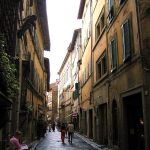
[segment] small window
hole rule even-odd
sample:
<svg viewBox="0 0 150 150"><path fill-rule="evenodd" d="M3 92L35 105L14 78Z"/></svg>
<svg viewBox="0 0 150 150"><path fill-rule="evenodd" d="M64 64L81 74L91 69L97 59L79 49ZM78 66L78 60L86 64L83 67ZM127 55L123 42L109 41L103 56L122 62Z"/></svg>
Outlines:
<svg viewBox="0 0 150 150"><path fill-rule="evenodd" d="M130 23L129 19L127 19L124 24L123 24L121 28L122 32L123 46L123 61L126 61L129 57L130 59L131 53L131 38L130 27Z"/></svg>
<svg viewBox="0 0 150 150"><path fill-rule="evenodd" d="M30 0L30 6L33 6L33 0Z"/></svg>
<svg viewBox="0 0 150 150"><path fill-rule="evenodd" d="M116 39L112 39L114 40L111 40L110 44L110 48L111 62L111 71L114 71L116 69L117 65L117 52Z"/></svg>
<svg viewBox="0 0 150 150"><path fill-rule="evenodd" d="M96 41L98 39L102 32L105 25L105 20L104 13L104 9L102 9L102 11L100 15L100 16L97 21L96 25L95 29L96 28L95 32L97 33L95 33L96 37Z"/></svg>
<svg viewBox="0 0 150 150"><path fill-rule="evenodd" d="M96 26L96 38L97 40L100 34L100 22L98 22L98 24Z"/></svg>
<svg viewBox="0 0 150 150"><path fill-rule="evenodd" d="M106 54L105 52L99 60L98 60L96 64L97 68L97 79L101 78L107 71L107 63L106 58Z"/></svg>
<svg viewBox="0 0 150 150"><path fill-rule="evenodd" d="M123 4L125 0L119 0L119 3L120 5Z"/></svg>
<svg viewBox="0 0 150 150"><path fill-rule="evenodd" d="M113 19L114 15L114 11L113 0L108 0L108 8L109 14L108 12L109 21L111 21Z"/></svg>
<svg viewBox="0 0 150 150"><path fill-rule="evenodd" d="M105 24L104 13L103 13L100 19L101 27L101 32L103 29Z"/></svg>

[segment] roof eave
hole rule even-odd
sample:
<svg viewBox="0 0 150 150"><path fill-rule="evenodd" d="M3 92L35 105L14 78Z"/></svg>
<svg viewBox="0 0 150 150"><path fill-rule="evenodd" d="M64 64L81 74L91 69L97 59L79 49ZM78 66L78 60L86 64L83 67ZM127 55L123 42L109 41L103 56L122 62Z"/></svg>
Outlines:
<svg viewBox="0 0 150 150"><path fill-rule="evenodd" d="M85 4L85 0L80 0L80 4L79 8L78 15L77 19L82 19L83 12Z"/></svg>
<svg viewBox="0 0 150 150"><path fill-rule="evenodd" d="M46 6L46 0L41 0L43 1L37 0L38 12L38 18L40 22L42 30L44 45L44 50L49 51L50 51L50 40L49 31L48 24L47 13L46 9L47 11Z"/></svg>

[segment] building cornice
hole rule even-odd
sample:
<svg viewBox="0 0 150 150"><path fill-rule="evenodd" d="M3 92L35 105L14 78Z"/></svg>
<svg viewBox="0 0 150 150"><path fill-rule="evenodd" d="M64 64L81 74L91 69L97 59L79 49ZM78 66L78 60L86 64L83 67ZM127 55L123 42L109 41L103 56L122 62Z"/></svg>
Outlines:
<svg viewBox="0 0 150 150"><path fill-rule="evenodd" d="M83 12L85 4L85 0L80 0L79 10L78 13L78 17L76 18L81 19L82 19Z"/></svg>
<svg viewBox="0 0 150 150"><path fill-rule="evenodd" d="M37 9L38 19L40 23L43 37L44 45L44 50L50 51L50 40L49 31L48 24L47 13L46 9L47 11L46 4L46 0L38 0L36 1L37 5Z"/></svg>

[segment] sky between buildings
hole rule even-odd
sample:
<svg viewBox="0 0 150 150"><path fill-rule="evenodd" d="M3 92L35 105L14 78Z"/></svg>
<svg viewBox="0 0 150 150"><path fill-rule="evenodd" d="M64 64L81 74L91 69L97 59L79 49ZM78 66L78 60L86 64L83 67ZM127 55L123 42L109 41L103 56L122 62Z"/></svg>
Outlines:
<svg viewBox="0 0 150 150"><path fill-rule="evenodd" d="M50 83L51 83L55 82L58 77L58 75L57 73L59 70L66 54L67 53L67 49L72 39L73 31L80 26L81 22L82 21L77 21L78 10L79 8L80 0L47 0L47 13L48 17L49 29L51 45L50 52L45 52L45 56L49 58L50 60L50 73L51 71Z"/></svg>

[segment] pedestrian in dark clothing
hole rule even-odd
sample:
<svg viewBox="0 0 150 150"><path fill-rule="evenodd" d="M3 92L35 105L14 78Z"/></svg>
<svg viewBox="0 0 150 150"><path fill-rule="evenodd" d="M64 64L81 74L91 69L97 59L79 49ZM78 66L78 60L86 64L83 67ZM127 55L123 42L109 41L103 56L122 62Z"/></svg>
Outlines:
<svg viewBox="0 0 150 150"><path fill-rule="evenodd" d="M70 122L67 127L68 133L68 142L72 143L72 139L74 131L74 126L72 122Z"/></svg>
<svg viewBox="0 0 150 150"><path fill-rule="evenodd" d="M66 139L68 136L68 132L67 128L68 124L66 122L65 124L66 130L65 135Z"/></svg>
<svg viewBox="0 0 150 150"><path fill-rule="evenodd" d="M53 122L52 127L53 133L55 130L55 122L54 124Z"/></svg>
<svg viewBox="0 0 150 150"><path fill-rule="evenodd" d="M66 130L66 127L64 123L62 123L61 128L61 138L63 145L64 143Z"/></svg>
<svg viewBox="0 0 150 150"><path fill-rule="evenodd" d="M49 124L49 132L51 132L51 124Z"/></svg>

